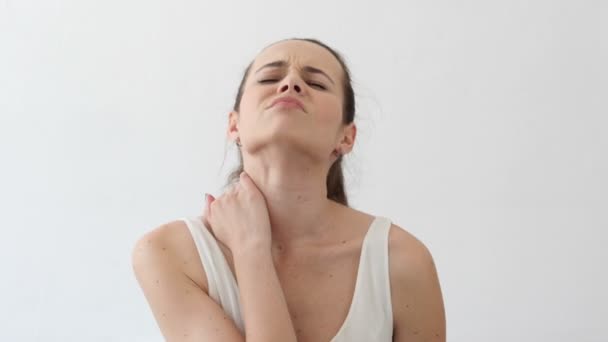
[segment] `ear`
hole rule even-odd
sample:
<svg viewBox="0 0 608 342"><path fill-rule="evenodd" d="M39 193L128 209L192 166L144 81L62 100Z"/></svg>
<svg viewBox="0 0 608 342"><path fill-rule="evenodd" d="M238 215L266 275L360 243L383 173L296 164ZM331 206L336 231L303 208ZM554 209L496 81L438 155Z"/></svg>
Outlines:
<svg viewBox="0 0 608 342"><path fill-rule="evenodd" d="M229 114L228 122L227 135L232 141L236 140L239 135L238 127L239 117L239 113L236 111L231 111Z"/></svg>
<svg viewBox="0 0 608 342"><path fill-rule="evenodd" d="M356 137L357 132L357 128L354 122L347 125L343 130L343 136L341 140L339 145L339 149L342 154L346 154L350 152L353 148Z"/></svg>

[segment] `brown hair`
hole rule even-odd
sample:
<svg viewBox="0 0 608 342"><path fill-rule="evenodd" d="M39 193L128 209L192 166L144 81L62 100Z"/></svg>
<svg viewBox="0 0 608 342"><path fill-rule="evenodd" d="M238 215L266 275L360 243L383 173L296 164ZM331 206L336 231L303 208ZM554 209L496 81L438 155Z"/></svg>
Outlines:
<svg viewBox="0 0 608 342"><path fill-rule="evenodd" d="M308 38L290 38L281 41L292 40L296 40L307 41L318 45L329 51L338 61L343 69L344 75L342 82L344 92L342 120L343 125L348 125L354 121L355 109L355 97L349 70L341 54L320 41L316 39ZM343 155L340 155L330 168L326 179L327 197L328 198L344 205L348 207L348 201L344 186L344 180L342 166ZM239 86L234 105L233 110L238 112L243 93L243 89L249 73L254 61L252 61L246 68ZM244 170L242 155L239 149L238 155L239 165L229 175L225 187L237 181L241 172Z"/></svg>

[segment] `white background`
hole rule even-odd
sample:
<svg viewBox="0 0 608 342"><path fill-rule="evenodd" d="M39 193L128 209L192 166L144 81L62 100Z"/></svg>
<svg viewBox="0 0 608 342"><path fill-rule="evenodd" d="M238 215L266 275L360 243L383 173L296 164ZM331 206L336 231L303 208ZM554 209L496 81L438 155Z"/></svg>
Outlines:
<svg viewBox="0 0 608 342"><path fill-rule="evenodd" d="M131 270L130 253L136 238L159 225L181 217L201 214L204 191L217 195L236 159L236 149L226 143L226 124L242 72L258 51L276 40L293 37L316 37L344 54L352 72L357 99L358 136L354 151L345 158L348 194L353 208L388 217L423 241L434 255L444 293L448 341L608 341L605 325L608 318L608 232L608 118L608 14L606 1L410 1L406 2L252 1L60 1L2 0L0 6L0 208L2 214L0 260L0 341L159 341L163 339Z"/></svg>

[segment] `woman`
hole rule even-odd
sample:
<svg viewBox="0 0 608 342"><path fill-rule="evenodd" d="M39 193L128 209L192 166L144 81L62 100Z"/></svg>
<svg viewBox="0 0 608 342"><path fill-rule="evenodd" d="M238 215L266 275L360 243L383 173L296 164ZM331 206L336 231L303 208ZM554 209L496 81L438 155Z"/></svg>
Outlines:
<svg viewBox="0 0 608 342"><path fill-rule="evenodd" d="M132 258L134 271L161 331L168 341L282 341L445 341L445 317L442 295L432 256L424 245L412 235L386 218L372 215L348 207L341 168L342 156L352 150L356 134L354 121L355 101L348 69L340 55L321 42L311 39L290 39L275 43L262 50L247 68L241 82L233 110L229 113L228 135L238 146L241 165L231 176L231 187L216 199L208 195L203 216L169 222L145 234L136 244Z"/></svg>

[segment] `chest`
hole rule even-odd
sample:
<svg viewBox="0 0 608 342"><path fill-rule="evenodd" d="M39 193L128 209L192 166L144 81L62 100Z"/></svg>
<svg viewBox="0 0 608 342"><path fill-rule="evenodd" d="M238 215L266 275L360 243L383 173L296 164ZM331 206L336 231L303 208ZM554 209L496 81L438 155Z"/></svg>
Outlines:
<svg viewBox="0 0 608 342"><path fill-rule="evenodd" d="M358 279L358 274L360 270L361 255L364 239L370 225L368 221L360 225L350 224L348 228L349 235L342 236L322 248L292 254L288 257L273 257L278 278L287 303L288 310L299 342L318 341L331 341L344 326L352 334L352 326L368 325L360 321L361 313L349 316ZM220 243L220 247L233 275L235 273L231 252ZM206 288L206 277L201 274L200 283ZM358 294L358 301L365 296L367 301L372 300L363 294Z"/></svg>
<svg viewBox="0 0 608 342"><path fill-rule="evenodd" d="M298 341L330 341L338 332L346 320L352 301L356 284L360 253L356 251L347 251L332 257L325 257L324 262L308 261L297 261L285 264L276 264L277 274L285 296Z"/></svg>

